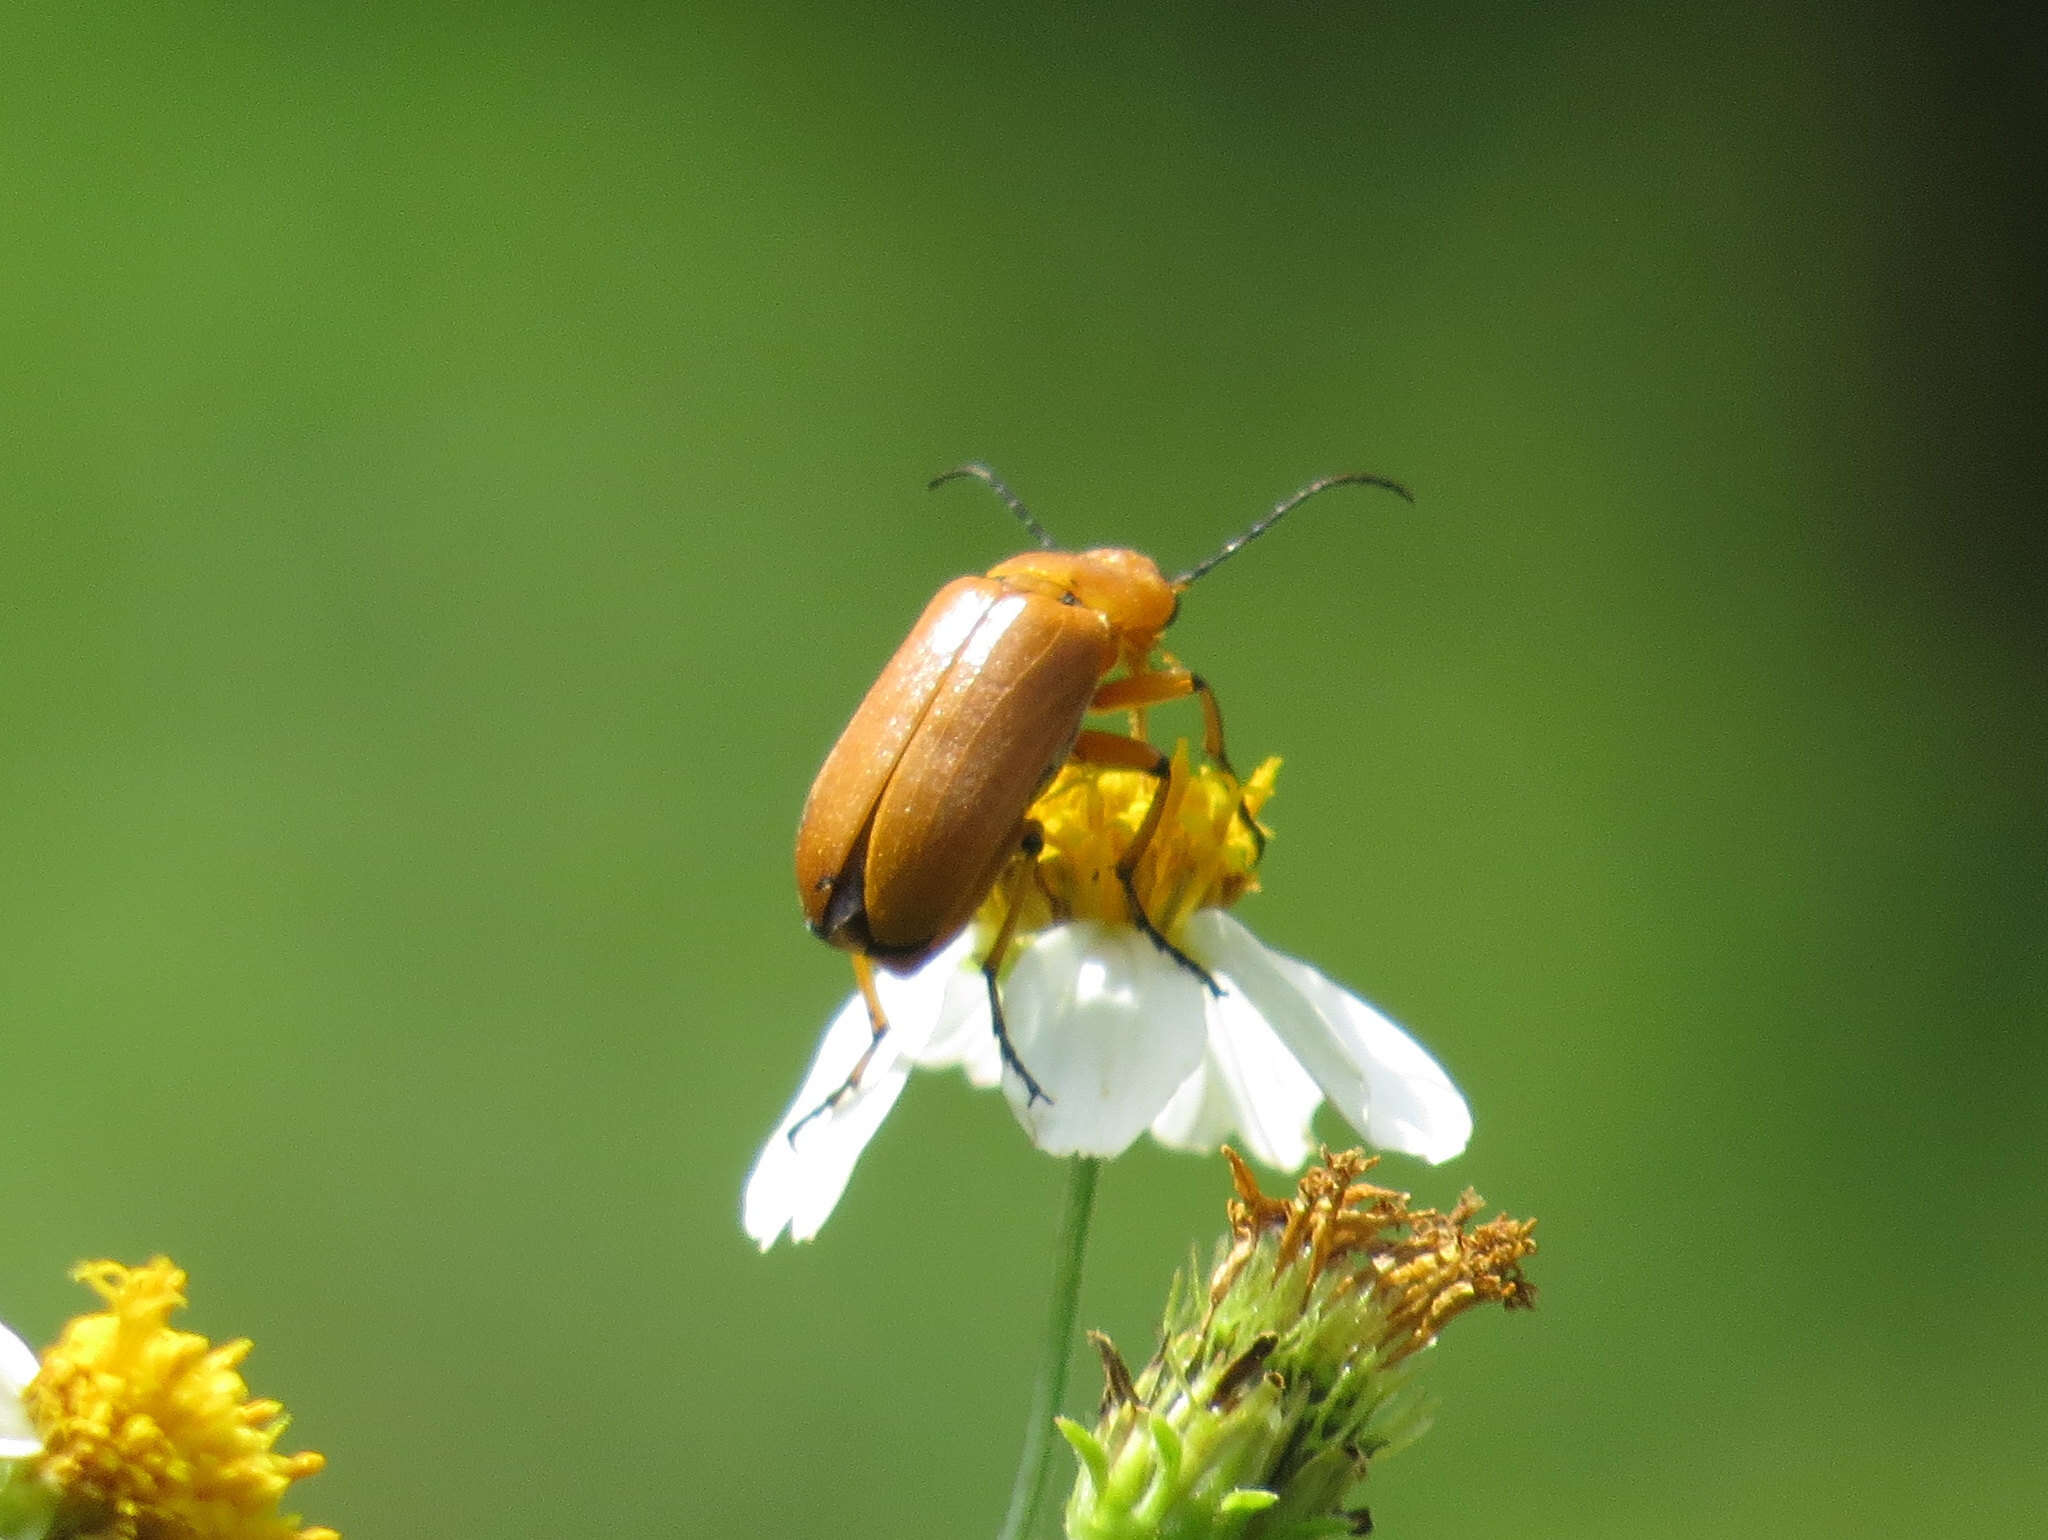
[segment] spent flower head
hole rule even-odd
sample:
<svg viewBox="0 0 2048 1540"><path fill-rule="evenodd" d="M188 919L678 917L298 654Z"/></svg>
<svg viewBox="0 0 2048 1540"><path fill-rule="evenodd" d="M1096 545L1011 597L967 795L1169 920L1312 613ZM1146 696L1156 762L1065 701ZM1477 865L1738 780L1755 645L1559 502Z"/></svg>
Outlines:
<svg viewBox="0 0 2048 1540"><path fill-rule="evenodd" d="M758 1157L744 1194L743 1225L765 1249L786 1229L796 1241L813 1237L842 1194L858 1158L915 1068L959 1067L980 1088L1000 1085L1025 1132L1048 1154L1113 1157L1146 1131L1169 1148L1206 1152L1232 1137L1268 1166L1293 1170L1312 1151L1311 1116L1326 1097L1359 1135L1377 1146L1440 1162L1463 1150L1472 1125L1463 1097L1429 1054L1389 1019L1306 964L1265 947L1228 910L1258 884L1256 870L1266 832L1254 822L1271 796L1280 761L1270 758L1242 783L1218 766L1190 768L1183 744L1164 783L1145 771L1068 763L1029 810L1043 843L994 890L970 927L909 977L877 976L890 1026L852 1086L847 1080L872 1045L868 1011L856 993L830 1024L803 1084ZM1008 1036L1036 1091L1000 1053L981 966L1006 924L1015 925L998 978ZM1177 959L1135 922L1117 866L1134 844L1155 794L1167 799L1131 882L1152 926L1183 956Z"/></svg>
<svg viewBox="0 0 2048 1540"><path fill-rule="evenodd" d="M1535 1298L1519 1264L1535 1247L1531 1222L1501 1217L1474 1227L1481 1200L1468 1191L1449 1213L1410 1207L1408 1195L1359 1180L1375 1161L1360 1151L1330 1155L1304 1175L1293 1198L1266 1197L1236 1152L1227 1150L1238 1196L1228 1205L1231 1229L1203 1291L1190 1273L1175 1281L1157 1353L1135 1375L1106 1336L1094 1335L1107 1379L1100 1420L1092 1431L1061 1420L1081 1466L1066 1516L1070 1540L1294 1540L1359 1533L1367 1519L1352 1497L1372 1458L1421 1430L1402 1367L1456 1316L1481 1303L1527 1308Z"/></svg>
<svg viewBox="0 0 2048 1540"><path fill-rule="evenodd" d="M251 1398L237 1368L252 1347L246 1338L216 1346L202 1336L169 1327L170 1314L185 1305L185 1273L160 1256L137 1268L101 1260L80 1265L72 1276L98 1293L106 1308L71 1319L40 1362L10 1333L0 1329L0 1462L14 1462L0 1491L0 1538L15 1540L339 1540L331 1528L305 1527L279 1509L292 1482L320 1471L325 1461L318 1453L280 1454L273 1447L288 1423L280 1402Z"/></svg>

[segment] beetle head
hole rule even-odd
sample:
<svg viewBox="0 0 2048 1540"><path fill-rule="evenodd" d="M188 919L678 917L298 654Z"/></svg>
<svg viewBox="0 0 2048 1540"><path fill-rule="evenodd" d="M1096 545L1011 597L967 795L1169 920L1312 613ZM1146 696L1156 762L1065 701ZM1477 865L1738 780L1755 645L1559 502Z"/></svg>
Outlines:
<svg viewBox="0 0 2048 1540"><path fill-rule="evenodd" d="M1177 608L1177 591L1150 557L1134 550L1110 548L1083 552L1031 552L1006 560L990 570L989 577L1058 594L1061 598L1099 613L1125 642L1144 652L1172 620Z"/></svg>

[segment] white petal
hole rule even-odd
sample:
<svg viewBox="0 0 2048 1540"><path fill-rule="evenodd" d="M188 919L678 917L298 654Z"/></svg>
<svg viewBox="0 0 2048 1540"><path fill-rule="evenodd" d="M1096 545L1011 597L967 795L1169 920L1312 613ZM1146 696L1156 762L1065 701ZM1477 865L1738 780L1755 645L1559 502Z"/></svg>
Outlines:
<svg viewBox="0 0 2048 1540"><path fill-rule="evenodd" d="M964 1010L971 1010L978 997L985 995L980 974L968 964L974 936L966 931L908 976L899 976L879 967L874 977L898 1052L916 1064L939 1062L931 1059L935 1039L956 1032L954 1020Z"/></svg>
<svg viewBox="0 0 2048 1540"><path fill-rule="evenodd" d="M1235 1129L1235 1109L1208 1057L1186 1081L1184 1081L1149 1127L1154 1138L1167 1147L1195 1153L1214 1153L1219 1146L1229 1141Z"/></svg>
<svg viewBox="0 0 2048 1540"><path fill-rule="evenodd" d="M989 1014L985 980L973 957L975 938L970 929L928 964L939 990L933 1030L922 1047L905 1055L921 1068L961 1067L972 1084L983 1089L995 1086L1001 1078L1002 1065Z"/></svg>
<svg viewBox="0 0 2048 1540"><path fill-rule="evenodd" d="M1004 1092L1035 1143L1050 1154L1119 1155L1154 1119L1202 1061L1206 1037L1203 985L1134 928L1076 921L1041 932L1021 954L1002 986L1004 1010L1013 1050L1045 1094L1032 1099L1014 1069L1003 1074Z"/></svg>
<svg viewBox="0 0 2048 1540"><path fill-rule="evenodd" d="M1302 962L1266 948L1231 916L1221 910L1204 910L1189 922L1189 941L1204 964L1239 988L1356 1130L1373 1145L1439 1163L1463 1151L1473 1126L1468 1108L1445 1072L1419 1044L1383 1015Z"/></svg>
<svg viewBox="0 0 2048 1540"><path fill-rule="evenodd" d="M1436 1165L1457 1155L1467 1147L1474 1125L1467 1103L1446 1072L1416 1040L1387 1017L1310 966L1292 958L1276 955L1276 961L1361 1058L1370 1090L1369 1125L1360 1130L1382 1148L1412 1153Z"/></svg>
<svg viewBox="0 0 2048 1540"><path fill-rule="evenodd" d="M758 1157L744 1190L742 1221L746 1231L765 1251L787 1226L793 1241L811 1240L835 1206L863 1149L900 1093L909 1073L890 1032L883 1038L858 1087L836 1105L818 1112L851 1072L873 1037L863 998L856 994L839 1012L828 1029L800 1090ZM792 1141L791 1128L809 1116Z"/></svg>
<svg viewBox="0 0 2048 1540"><path fill-rule="evenodd" d="M0 1460L25 1458L40 1452L41 1444L28 1417L21 1394L39 1371L39 1362L34 1352L4 1325L0 1325Z"/></svg>
<svg viewBox="0 0 2048 1540"><path fill-rule="evenodd" d="M1323 1097L1320 1089L1242 995L1230 989L1207 1002L1208 1038L1204 1064L1180 1089L1152 1125L1153 1136L1168 1147L1210 1154L1222 1143L1235 1141L1260 1162L1284 1171L1299 1168L1313 1147L1312 1116Z"/></svg>
<svg viewBox="0 0 2048 1540"><path fill-rule="evenodd" d="M786 1227L794 1241L813 1239L843 1193L857 1159L901 1091L912 1060L942 1028L951 997L952 977L961 971L960 943L955 943L906 977L878 970L875 981L889 1026L855 1089L835 1105L825 1108L873 1041L870 1017L858 991L846 1002L827 1029L804 1083L755 1162L743 1195L743 1228L765 1251ZM802 1123L793 1142L790 1130Z"/></svg>
<svg viewBox="0 0 2048 1540"><path fill-rule="evenodd" d="M1209 1001L1209 1059L1233 1106L1233 1119L1253 1157L1277 1169L1292 1170L1303 1164L1313 1147L1312 1117L1322 1098L1321 1089L1246 998L1235 990L1226 990L1225 994Z"/></svg>
<svg viewBox="0 0 2048 1540"><path fill-rule="evenodd" d="M1223 910L1200 910L1188 923L1186 938L1204 964L1257 1011L1346 1118L1358 1121L1369 1099L1364 1073L1316 1009L1278 969L1279 954L1273 953Z"/></svg>

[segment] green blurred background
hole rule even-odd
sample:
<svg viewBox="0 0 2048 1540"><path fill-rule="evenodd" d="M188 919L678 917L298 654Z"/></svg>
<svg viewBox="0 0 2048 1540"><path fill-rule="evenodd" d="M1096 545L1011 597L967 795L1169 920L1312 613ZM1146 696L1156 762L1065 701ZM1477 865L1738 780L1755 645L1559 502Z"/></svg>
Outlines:
<svg viewBox="0 0 2048 1540"><path fill-rule="evenodd" d="M1928 4L1790 20L1776 7L1047 6L364 6L12 6L0 26L0 864L2 1315L40 1342L84 1299L62 1274L76 1257L170 1251L194 1272L198 1329L257 1337L251 1378L333 1462L302 1506L351 1535L992 1534L1015 1458L1060 1182L997 1101L948 1076L915 1081L817 1244L758 1256L737 1228L739 1183L850 979L798 926L787 848L808 778L863 688L939 582L1010 554L1020 534L978 489L919 490L943 466L987 457L1066 541L1128 543L1185 566L1312 474L1361 467L1410 480L1421 506L1343 493L1312 507L1193 594L1173 644L1218 684L1241 756L1287 755L1266 884L1243 916L1411 1023L1468 1091L1479 1131L1458 1163L1386 1168L1430 1202L1466 1185L1542 1222L1538 1314L1464 1321L1427 1365L1439 1426L1370 1482L1381 1534L1410 1537L2016 1533L2039 1523L2048 1395L2043 902L2048 868L2041 234L2016 212L2048 145L2040 27ZM1081 1318L1143 1351L1169 1271L1220 1223L1221 1165L1143 1147L1108 1170Z"/></svg>

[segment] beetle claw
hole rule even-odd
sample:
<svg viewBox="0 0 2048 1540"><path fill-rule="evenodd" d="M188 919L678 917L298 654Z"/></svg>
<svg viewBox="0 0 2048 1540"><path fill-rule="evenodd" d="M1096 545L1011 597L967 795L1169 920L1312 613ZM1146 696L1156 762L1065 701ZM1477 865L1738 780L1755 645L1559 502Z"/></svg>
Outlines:
<svg viewBox="0 0 2048 1540"><path fill-rule="evenodd" d="M814 1121L830 1112L843 1102L853 1089L850 1081L836 1090L822 1102L791 1125L785 1137L790 1147L794 1149L799 1134Z"/></svg>
<svg viewBox="0 0 2048 1540"><path fill-rule="evenodd" d="M1022 1081L1027 1091L1027 1110L1038 1102L1043 1102L1048 1106L1053 1106L1053 1099L1039 1086L1004 1040L998 1039L1005 1065L1016 1073Z"/></svg>
<svg viewBox="0 0 2048 1540"><path fill-rule="evenodd" d="M992 962L984 964L982 971L987 986L993 1031L996 1038L1002 1063L1017 1074L1027 1090L1027 1108L1040 1101L1052 1106L1054 1102L1025 1067L1015 1051L1008 1034L1002 1010L995 968Z"/></svg>
<svg viewBox="0 0 2048 1540"><path fill-rule="evenodd" d="M1223 992L1221 985L1209 971L1153 928L1148 920L1142 927L1158 948L1166 954L1178 965L1193 974L1211 996L1220 998Z"/></svg>
<svg viewBox="0 0 2048 1540"><path fill-rule="evenodd" d="M860 1081L870 1064L887 1030L886 1022L878 1020L868 1045L843 1082L817 1106L792 1123L786 1135L792 1150L800 1132L814 1121L842 1106L860 1089ZM871 1005L871 1011L880 1009L877 1005Z"/></svg>
<svg viewBox="0 0 2048 1540"><path fill-rule="evenodd" d="M1119 874L1136 925L1153 943L1157 948L1197 978L1212 997L1220 997L1223 992L1220 985L1211 973L1177 946L1154 925L1138 897L1133 872L1119 869Z"/></svg>

